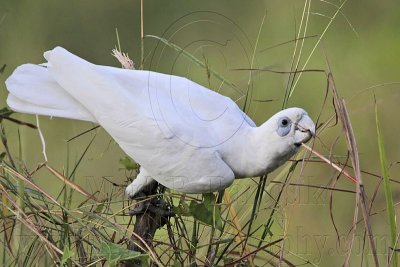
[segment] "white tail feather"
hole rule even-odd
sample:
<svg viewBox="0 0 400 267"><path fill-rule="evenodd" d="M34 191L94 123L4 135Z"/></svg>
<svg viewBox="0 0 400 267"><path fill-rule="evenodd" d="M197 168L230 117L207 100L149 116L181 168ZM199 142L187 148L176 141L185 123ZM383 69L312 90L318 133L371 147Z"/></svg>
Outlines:
<svg viewBox="0 0 400 267"><path fill-rule="evenodd" d="M17 68L11 76L6 81L7 88L10 93L7 99L7 103L12 110L19 112L59 117L89 121L93 122L97 122L90 112L77 101L60 86L49 73L46 67L32 64L26 64Z"/></svg>

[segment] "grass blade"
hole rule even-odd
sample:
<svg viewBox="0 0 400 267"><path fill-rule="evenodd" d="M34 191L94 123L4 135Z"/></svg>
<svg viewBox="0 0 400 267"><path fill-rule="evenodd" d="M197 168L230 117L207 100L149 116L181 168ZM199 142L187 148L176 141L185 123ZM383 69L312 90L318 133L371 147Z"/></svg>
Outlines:
<svg viewBox="0 0 400 267"><path fill-rule="evenodd" d="M358 217L358 211L360 204L365 228L369 240L371 252L372 254L375 266L379 267L377 252L374 240L370 218L369 216L370 212L366 203L366 196L361 174L361 171L357 144L347 108L344 99L339 98L339 97L330 67L329 62L326 57L327 66L329 71L327 74L328 85L332 92L333 93L335 110L342 125L342 128L345 134L348 152L352 163L356 181L356 194L355 196L356 200L353 219L353 226L351 230L351 237L349 240L349 247L347 256L345 261L344 266L349 266L349 263L354 243Z"/></svg>
<svg viewBox="0 0 400 267"><path fill-rule="evenodd" d="M344 6L347 2L347 0L342 2L333 15L331 19L327 24L323 31L319 36L318 40L317 41L313 47L301 69L302 70L304 70L307 66L316 49L319 45L326 34L326 33L331 26L337 15L341 13ZM291 97L302 75L302 73L300 73L297 77L292 86L290 89L288 97L289 98ZM303 37L306 36L305 33Z"/></svg>
<svg viewBox="0 0 400 267"><path fill-rule="evenodd" d="M253 80L253 74L252 70L250 70L249 74L249 78L247 84L247 89L246 93L244 106L243 108L243 112L246 112L246 106L248 110L252 100L252 89L251 85ZM258 44L260 39L261 34L265 21L267 15L267 11L265 11L264 15L261 22L253 51L250 68L251 69L253 69L255 58L256 53Z"/></svg>
<svg viewBox="0 0 400 267"><path fill-rule="evenodd" d="M172 43L168 40L164 38L153 35L147 35L144 37L151 38L155 39L159 41L160 41L169 47L180 53L195 63L199 66L209 71L211 75L212 75L224 84L227 85L233 89L241 95L243 95L243 92L236 85L231 82L230 82L217 72L209 67L208 65L191 54L177 45Z"/></svg>
<svg viewBox="0 0 400 267"><path fill-rule="evenodd" d="M93 200L94 201L99 202L99 200L92 194L91 194L83 189L83 188L69 179L67 178L59 172L47 164L45 166L55 177L59 179L65 184L74 190L85 196Z"/></svg>
<svg viewBox="0 0 400 267"><path fill-rule="evenodd" d="M386 156L381 128L379 119L378 110L376 102L375 103L375 115L378 143L381 170L383 178L383 182L384 192L386 200L387 212L390 228L391 247L395 250L397 243L397 236L396 217L395 213L394 208L393 198L391 189ZM392 267L398 266L397 264L398 260L396 251L391 257Z"/></svg>

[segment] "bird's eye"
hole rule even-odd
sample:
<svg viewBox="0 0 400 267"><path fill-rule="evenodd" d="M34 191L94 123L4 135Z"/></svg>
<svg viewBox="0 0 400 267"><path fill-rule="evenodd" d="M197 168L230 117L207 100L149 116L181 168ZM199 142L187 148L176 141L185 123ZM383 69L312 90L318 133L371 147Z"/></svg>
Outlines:
<svg viewBox="0 0 400 267"><path fill-rule="evenodd" d="M279 119L278 124L278 128L277 132L279 136L285 136L290 132L291 126L291 120L289 118L285 117Z"/></svg>

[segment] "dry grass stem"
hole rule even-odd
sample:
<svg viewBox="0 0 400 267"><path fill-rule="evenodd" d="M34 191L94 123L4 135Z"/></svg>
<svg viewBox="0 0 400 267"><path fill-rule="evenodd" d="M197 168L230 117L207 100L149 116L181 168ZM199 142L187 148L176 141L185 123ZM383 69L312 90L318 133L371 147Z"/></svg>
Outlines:
<svg viewBox="0 0 400 267"><path fill-rule="evenodd" d="M354 183L357 183L357 179L355 178L344 170L345 165L343 168L342 168L337 165L330 160L325 157L321 154L319 153L309 146L303 143L302 146L309 151L325 162L327 163L342 174Z"/></svg>
<svg viewBox="0 0 400 267"><path fill-rule="evenodd" d="M129 58L128 54L122 52L115 48L115 49L112 50L112 54L121 64L123 68L128 69L134 70L135 69L135 65L133 61Z"/></svg>

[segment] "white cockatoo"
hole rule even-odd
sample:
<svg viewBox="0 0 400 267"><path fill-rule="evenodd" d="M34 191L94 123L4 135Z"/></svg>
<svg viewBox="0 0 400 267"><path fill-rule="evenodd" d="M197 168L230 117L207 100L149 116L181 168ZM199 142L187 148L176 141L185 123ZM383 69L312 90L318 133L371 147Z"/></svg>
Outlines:
<svg viewBox="0 0 400 267"><path fill-rule="evenodd" d="M141 166L139 176L125 189L128 196L133 197L144 187L155 180L166 187L185 193L201 193L219 191L231 185L235 178L254 177L269 173L281 165L296 153L301 143L306 142L315 134L315 125L306 112L299 108L291 108L278 112L267 121L258 127L232 100L185 78L176 76L141 70L130 70L92 64L60 47L44 53L47 63L43 65L27 64L18 67L6 81L6 85L9 92L7 103L12 110L19 112L75 119L98 123L108 132L125 152Z"/></svg>

